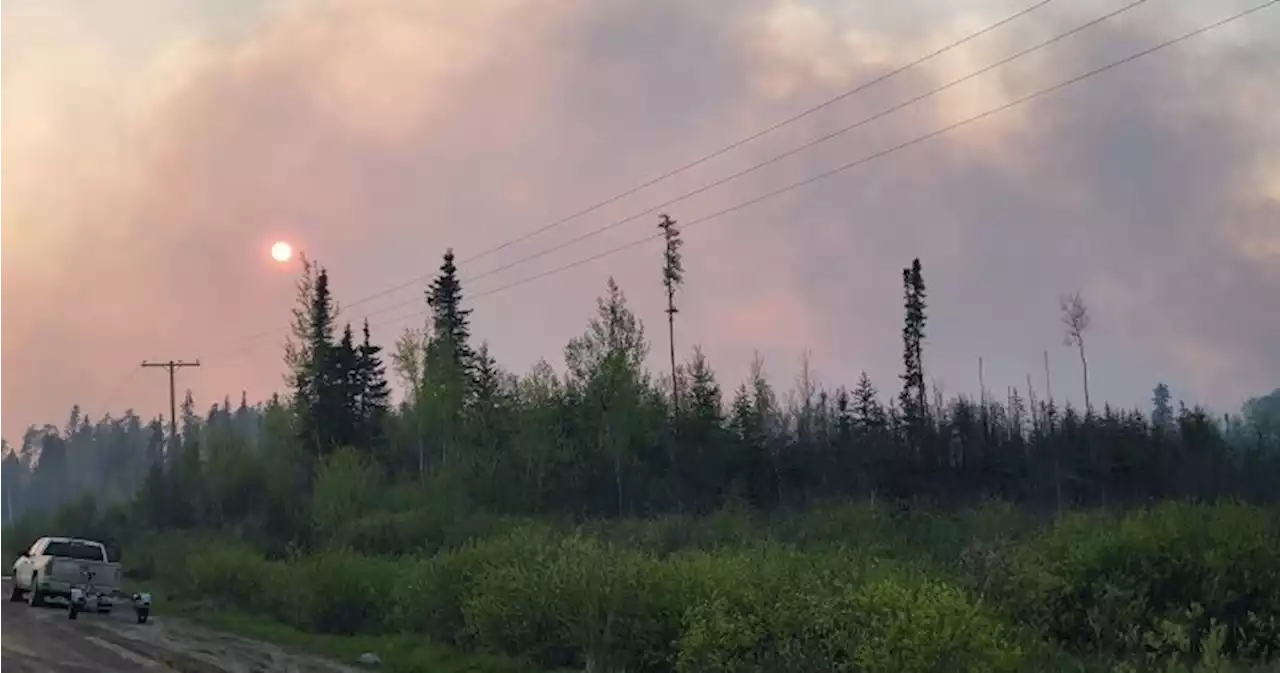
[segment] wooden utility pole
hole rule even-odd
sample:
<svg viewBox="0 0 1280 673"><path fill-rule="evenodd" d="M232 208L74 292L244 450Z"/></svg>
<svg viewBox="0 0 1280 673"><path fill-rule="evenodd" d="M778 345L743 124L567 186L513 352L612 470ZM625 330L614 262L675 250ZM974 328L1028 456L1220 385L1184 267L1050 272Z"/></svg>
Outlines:
<svg viewBox="0 0 1280 673"><path fill-rule="evenodd" d="M169 378L170 422L170 456L176 450L177 444L176 399L175 372L178 368L187 367L200 367L199 359L193 362L169 360L162 362L156 362L144 361L140 366L145 367L158 367L167 369Z"/></svg>

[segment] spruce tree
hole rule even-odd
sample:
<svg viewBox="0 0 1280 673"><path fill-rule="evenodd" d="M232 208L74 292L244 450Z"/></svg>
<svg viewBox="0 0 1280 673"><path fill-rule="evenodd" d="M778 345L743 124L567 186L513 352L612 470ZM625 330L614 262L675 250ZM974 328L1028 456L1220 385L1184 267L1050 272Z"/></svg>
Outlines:
<svg viewBox="0 0 1280 673"><path fill-rule="evenodd" d="M346 324L340 339L330 352L329 362L325 368L329 384L326 409L328 430L327 445L331 448L361 444L363 427L360 409L364 383L360 360L351 326Z"/></svg>
<svg viewBox="0 0 1280 673"><path fill-rule="evenodd" d="M1165 383L1161 382L1154 388L1152 402L1153 402L1152 425L1161 432L1169 432L1173 429L1174 421L1174 414L1171 404L1171 396L1169 388Z"/></svg>
<svg viewBox="0 0 1280 673"><path fill-rule="evenodd" d="M441 463L448 462L451 449L459 443L463 429L465 407L473 391L474 383L471 377L474 363L474 354L469 345L469 318L471 310L462 308L462 292L452 249L446 251L439 273L428 287L426 297L431 315L430 324L432 331L426 346L422 388L416 410L421 420L417 427L430 429ZM420 471L425 471L427 464L425 445L420 445L419 462Z"/></svg>
<svg viewBox="0 0 1280 673"><path fill-rule="evenodd" d="M860 375L853 394L853 417L855 425L860 434L864 435L884 430L887 423L885 412L878 399L878 393L867 373L863 370Z"/></svg>
<svg viewBox="0 0 1280 673"><path fill-rule="evenodd" d="M903 270L904 303L905 315L903 331L903 344L904 372L901 376L903 387L900 397L903 420L913 448L919 449L925 424L927 420L928 410L922 358L922 346L925 334L925 288L919 258L913 260L912 265Z"/></svg>
<svg viewBox="0 0 1280 673"><path fill-rule="evenodd" d="M474 355L474 395L477 420L483 421L499 401L502 391L501 373L496 360L489 352L487 343L483 343Z"/></svg>
<svg viewBox="0 0 1280 673"><path fill-rule="evenodd" d="M850 392L842 386L837 392L835 401L836 407L835 428L837 440L842 452L847 450L852 446L855 434L856 423L852 406Z"/></svg>
<svg viewBox="0 0 1280 673"><path fill-rule="evenodd" d="M341 374L334 368L343 359L335 354L334 331L336 309L332 298L327 271L320 267L307 265L307 274L314 273L314 279L300 281L299 302L306 306L295 311L295 333L300 335L300 342L287 349L286 356L293 369L293 402L299 440L311 455L316 456L327 452L340 437L339 428L347 417L344 413L344 387Z"/></svg>
<svg viewBox="0 0 1280 673"><path fill-rule="evenodd" d="M681 499L689 498L696 504L705 507L715 504L710 497L721 492L726 485L724 475L728 468L724 454L724 415L721 390L714 373L700 347L695 347L693 358L686 367L689 379L687 400L684 407L678 409L681 445L685 452L680 459L679 481L690 486L687 493L680 492Z"/></svg>
<svg viewBox="0 0 1280 673"><path fill-rule="evenodd" d="M386 443L386 422L390 412L390 391L383 362L380 355L381 347L372 343L368 322L366 319L363 326L363 340L357 350L357 381L359 385L358 417L361 427L360 437L364 443L376 449Z"/></svg>
<svg viewBox="0 0 1280 673"><path fill-rule="evenodd" d="M472 309L462 308L462 289L454 259L454 252L450 249L445 253L439 273L427 289L427 303L431 310L432 340L454 364L465 371L469 371L473 354L469 344L469 317Z"/></svg>
<svg viewBox="0 0 1280 673"><path fill-rule="evenodd" d="M466 410L467 432L471 451L469 468L473 479L493 495L508 487L498 482L497 467L506 457L511 428L509 389L504 375L496 360L489 352L487 343L482 343L473 356L472 399Z"/></svg>
<svg viewBox="0 0 1280 673"><path fill-rule="evenodd" d="M744 382L736 389L730 405L728 428L735 446L735 463L733 469L737 482L735 490L740 490L750 503L757 505L767 502L769 491L767 483L767 461L765 456L763 430L759 425L750 388Z"/></svg>

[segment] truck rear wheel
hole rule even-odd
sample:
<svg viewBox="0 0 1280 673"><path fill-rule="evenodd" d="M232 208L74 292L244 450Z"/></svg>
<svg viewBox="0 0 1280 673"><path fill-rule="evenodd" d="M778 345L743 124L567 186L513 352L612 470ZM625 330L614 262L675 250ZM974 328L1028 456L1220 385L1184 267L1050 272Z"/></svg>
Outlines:
<svg viewBox="0 0 1280 673"><path fill-rule="evenodd" d="M41 607L45 606L44 596L39 589L38 578L38 573L33 572L27 597L29 607Z"/></svg>

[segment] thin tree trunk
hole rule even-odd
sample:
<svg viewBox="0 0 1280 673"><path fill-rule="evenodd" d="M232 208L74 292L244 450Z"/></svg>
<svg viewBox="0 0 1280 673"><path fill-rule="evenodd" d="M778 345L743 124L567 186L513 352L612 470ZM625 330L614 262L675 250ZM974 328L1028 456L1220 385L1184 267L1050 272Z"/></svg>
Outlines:
<svg viewBox="0 0 1280 673"><path fill-rule="evenodd" d="M425 479L426 472L425 457L425 448L422 433L422 425L421 410L418 410L415 414L416 429L415 429L418 457L418 468L420 480Z"/></svg>
<svg viewBox="0 0 1280 673"><path fill-rule="evenodd" d="M676 352L674 342L674 315L676 311L673 305L670 304L672 298L669 294L669 307L667 311L669 319L669 346L672 381L673 416L678 415L679 409L679 390L676 360Z"/></svg>
<svg viewBox="0 0 1280 673"><path fill-rule="evenodd" d="M669 322L669 348L672 383L672 436L669 442L669 459L674 480L677 507L679 511L683 511L684 489L678 466L678 450L677 446L679 430L679 385L676 361L676 352L674 342L674 316L677 311L674 306L673 300L674 294L668 291L669 306L667 310Z"/></svg>
<svg viewBox="0 0 1280 673"><path fill-rule="evenodd" d="M1082 337L1078 341L1080 358L1082 366L1084 400L1085 398L1086 415L1091 411L1091 406L1089 390L1088 366Z"/></svg>

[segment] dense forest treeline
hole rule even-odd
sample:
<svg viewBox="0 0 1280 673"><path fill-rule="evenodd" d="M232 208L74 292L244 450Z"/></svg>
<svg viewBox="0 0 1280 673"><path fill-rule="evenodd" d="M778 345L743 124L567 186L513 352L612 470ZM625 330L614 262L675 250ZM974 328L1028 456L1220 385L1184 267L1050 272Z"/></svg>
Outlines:
<svg viewBox="0 0 1280 673"><path fill-rule="evenodd" d="M919 259L903 269L903 374L884 393L864 374L850 387L822 388L806 362L793 390L779 392L757 360L747 381L726 388L699 349L661 375L645 369L651 340L612 278L583 334L566 344L561 371L543 360L522 376L505 371L472 335L452 252L425 293L430 320L423 329L406 331L388 352L370 342L368 326L340 325L327 270L304 259L286 357L288 391L263 402L221 400L202 413L188 391L172 438L164 418L104 417L96 421L74 406L64 426L31 427L18 446L4 445L3 478L7 553L42 531L87 532L135 550L125 564L134 572L311 630L336 633L403 631L536 664L606 670L936 670L1020 670L1046 647L1097 655L1271 658L1280 643L1280 388L1222 416L1174 402L1164 384L1154 386L1151 409L1061 405L1029 388L948 399L926 385L926 284ZM1063 330L1080 357L1086 391L1088 310L1078 294L1062 299ZM669 297L668 340L679 327L675 302L684 276L677 232L672 225L661 275ZM391 401L388 369L406 389L403 401ZM752 650L752 638L776 643L768 652ZM1245 554L1237 572L1222 554Z"/></svg>
<svg viewBox="0 0 1280 673"><path fill-rule="evenodd" d="M726 389L700 350L678 367L674 392L669 375L655 376L643 367L650 347L641 319L630 311L622 291L611 279L584 334L566 345L562 374L544 360L522 377L503 371L484 345L474 346L451 253L427 293L431 324L403 334L388 357L408 392L400 405L392 406L383 349L335 324L336 311L326 270L305 261L287 354L290 392L258 404L226 399L201 412L189 390L181 407L178 437L169 438L164 418L147 421L130 412L94 420L76 405L63 426L29 427L18 446L4 445L5 520L26 510L47 510L88 492L103 502L125 502L138 492L155 526L250 524L277 537L305 536L309 516L294 505L309 487L317 459L340 447L350 447L396 481L447 474L475 504L501 512L625 515L710 511L734 499L763 510L847 497L955 503L995 498L1053 508L1138 503L1166 497L1274 499L1280 474L1280 390L1249 401L1238 415L1217 416L1173 402L1165 385L1155 386L1150 410L1060 406L1029 389L946 400L926 387L922 364L925 318L923 273L918 261L904 271L904 371L899 395L884 396L865 374L850 388L822 389L806 360L794 390L782 395L765 376L764 362L755 361L749 381Z"/></svg>

